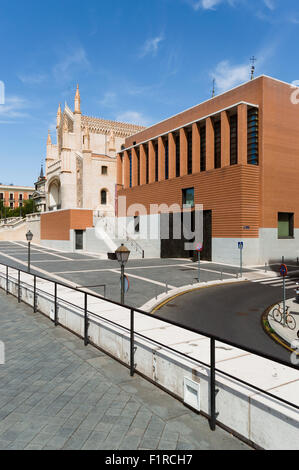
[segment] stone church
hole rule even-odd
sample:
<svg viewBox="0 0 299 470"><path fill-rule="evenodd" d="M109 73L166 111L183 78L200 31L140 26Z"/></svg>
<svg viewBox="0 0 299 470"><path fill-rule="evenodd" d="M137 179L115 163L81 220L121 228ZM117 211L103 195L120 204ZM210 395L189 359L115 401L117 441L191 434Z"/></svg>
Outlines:
<svg viewBox="0 0 299 470"><path fill-rule="evenodd" d="M57 115L57 143L53 144L49 132L47 143L46 168L46 208L50 211L62 209L76 209L80 208L97 210L99 216L113 216L115 212L116 172L116 156L127 138L145 128L137 125L106 120L82 115L81 110L79 86L77 87L73 112L66 104L63 113L59 104Z"/></svg>

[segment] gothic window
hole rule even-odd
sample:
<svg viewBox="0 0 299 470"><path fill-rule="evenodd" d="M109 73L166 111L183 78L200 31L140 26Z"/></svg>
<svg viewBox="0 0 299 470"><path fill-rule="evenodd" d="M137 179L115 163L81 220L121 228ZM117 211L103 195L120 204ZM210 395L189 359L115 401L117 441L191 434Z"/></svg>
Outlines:
<svg viewBox="0 0 299 470"><path fill-rule="evenodd" d="M101 189L101 205L106 205L107 203L107 190L103 189L102 191Z"/></svg>

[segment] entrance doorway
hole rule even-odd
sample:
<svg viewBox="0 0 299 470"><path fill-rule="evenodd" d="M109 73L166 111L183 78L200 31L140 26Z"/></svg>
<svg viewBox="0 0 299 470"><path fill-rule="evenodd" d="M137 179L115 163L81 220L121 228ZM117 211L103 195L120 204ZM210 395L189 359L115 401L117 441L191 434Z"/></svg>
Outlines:
<svg viewBox="0 0 299 470"><path fill-rule="evenodd" d="M75 249L78 250L83 250L83 230L75 230Z"/></svg>
<svg viewBox="0 0 299 470"><path fill-rule="evenodd" d="M190 258L197 259L197 252L185 250L185 243L193 241L184 239L183 226L183 213L181 213L181 222L182 230L180 239L174 239L173 232L173 214L161 214L160 218L161 240L161 258ZM203 250L201 254L201 259L207 261L212 261L212 210L205 210L203 213ZM195 212L191 212L191 230L194 230L195 224ZM169 233L169 238L163 239L163 234Z"/></svg>
<svg viewBox="0 0 299 470"><path fill-rule="evenodd" d="M210 210L206 210L204 211L203 212L203 250L201 254L201 259L207 261L212 261L212 211Z"/></svg>

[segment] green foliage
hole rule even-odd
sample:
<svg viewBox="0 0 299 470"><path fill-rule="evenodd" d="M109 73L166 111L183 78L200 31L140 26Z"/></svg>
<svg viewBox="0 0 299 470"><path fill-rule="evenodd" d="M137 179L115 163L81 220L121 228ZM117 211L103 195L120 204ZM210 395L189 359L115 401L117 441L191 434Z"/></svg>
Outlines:
<svg viewBox="0 0 299 470"><path fill-rule="evenodd" d="M5 215L6 215L6 218L17 217L18 217L22 216L23 218L28 214L30 214L36 212L35 204L33 199L23 200L23 207L20 208L20 207L12 209L8 207L4 208L4 204L2 200L0 200L0 218L5 218ZM5 214L5 210L6 208L6 214Z"/></svg>

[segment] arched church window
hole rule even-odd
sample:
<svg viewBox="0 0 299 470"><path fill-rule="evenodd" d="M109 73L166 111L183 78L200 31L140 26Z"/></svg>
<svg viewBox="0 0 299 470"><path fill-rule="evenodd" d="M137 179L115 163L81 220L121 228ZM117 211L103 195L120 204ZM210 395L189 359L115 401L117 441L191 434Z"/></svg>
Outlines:
<svg viewBox="0 0 299 470"><path fill-rule="evenodd" d="M102 190L101 193L101 205L106 205L107 203L107 192L106 190Z"/></svg>

